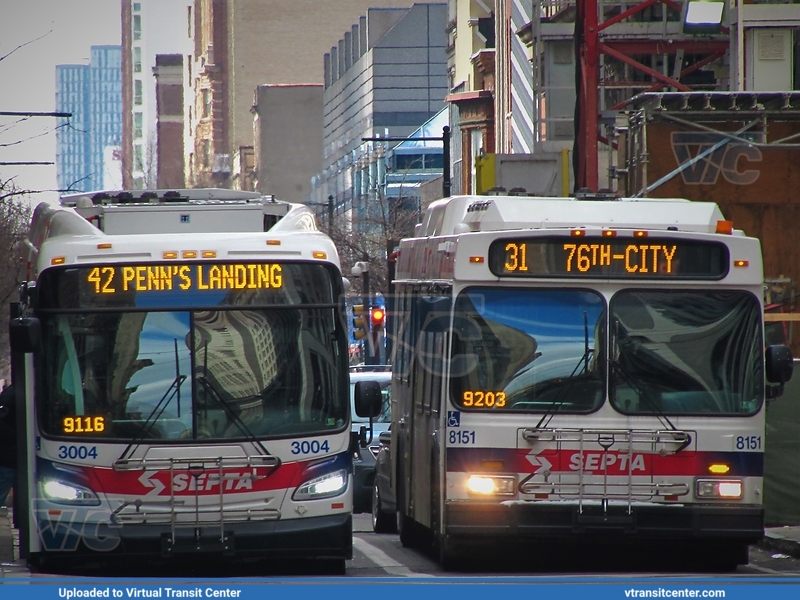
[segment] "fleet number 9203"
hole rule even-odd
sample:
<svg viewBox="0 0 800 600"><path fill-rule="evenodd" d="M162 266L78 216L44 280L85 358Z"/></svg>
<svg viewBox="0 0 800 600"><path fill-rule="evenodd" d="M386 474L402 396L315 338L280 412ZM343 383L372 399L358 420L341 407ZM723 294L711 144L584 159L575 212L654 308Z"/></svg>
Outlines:
<svg viewBox="0 0 800 600"><path fill-rule="evenodd" d="M751 435L747 436L734 436L734 449L742 451L758 451L763 450L762 436L756 435Z"/></svg>

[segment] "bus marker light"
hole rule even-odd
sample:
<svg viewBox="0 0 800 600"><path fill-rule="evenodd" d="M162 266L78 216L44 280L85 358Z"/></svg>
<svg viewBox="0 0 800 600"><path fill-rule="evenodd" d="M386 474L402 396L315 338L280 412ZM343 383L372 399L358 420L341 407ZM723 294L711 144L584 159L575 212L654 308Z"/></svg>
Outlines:
<svg viewBox="0 0 800 600"><path fill-rule="evenodd" d="M216 251L210 250L205 250L207 251L202 251L202 258L216 258L217 254Z"/></svg>
<svg viewBox="0 0 800 600"><path fill-rule="evenodd" d="M267 245L272 246L277 246L281 245L281 240L275 239L268 239L266 242Z"/></svg>
<svg viewBox="0 0 800 600"><path fill-rule="evenodd" d="M664 499L666 501L678 501L679 497L680 496L674 495L668 495L670 496L665 496Z"/></svg>
<svg viewBox="0 0 800 600"><path fill-rule="evenodd" d="M110 243L100 243L98 244L97 245L97 249L110 249L112 248L112 244Z"/></svg>
<svg viewBox="0 0 800 600"><path fill-rule="evenodd" d="M615 230L603 230L602 232L602 236L605 237L616 237L617 233Z"/></svg>
<svg viewBox="0 0 800 600"><path fill-rule="evenodd" d="M586 233L586 231L582 229L575 229L571 230L571 236L576 237L585 237Z"/></svg>
<svg viewBox="0 0 800 600"><path fill-rule="evenodd" d="M51 259L51 265L60 265L65 263L67 258L63 257L55 257Z"/></svg>
<svg viewBox="0 0 800 600"><path fill-rule="evenodd" d="M344 503L332 503L331 506L332 509L343 509L344 507Z"/></svg>
<svg viewBox="0 0 800 600"><path fill-rule="evenodd" d="M479 263L483 263L484 261L484 257L482 256L470 256L469 258L469 262L472 263L478 264Z"/></svg>
<svg viewBox="0 0 800 600"><path fill-rule="evenodd" d="M162 253L162 258L165 259L177 259L178 257L178 252L176 251L167 251Z"/></svg>
<svg viewBox="0 0 800 600"><path fill-rule="evenodd" d="M716 475L722 475L727 474L730 470L730 466L726 464L711 464L708 468L709 472Z"/></svg>
<svg viewBox="0 0 800 600"><path fill-rule="evenodd" d="M733 263L734 267L748 267L749 265L749 261L747 260L734 260Z"/></svg>
<svg viewBox="0 0 800 600"><path fill-rule="evenodd" d="M312 254L313 258L319 259L323 259L323 260L327 258L327 253L320 251L314 251Z"/></svg>
<svg viewBox="0 0 800 600"><path fill-rule="evenodd" d="M724 234L731 235L733 231L733 222L729 220L719 220L716 224L716 233L720 234Z"/></svg>
<svg viewBox="0 0 800 600"><path fill-rule="evenodd" d="M549 498L549 494L542 493L533 494L535 499L540 499L545 500Z"/></svg>
<svg viewBox="0 0 800 600"><path fill-rule="evenodd" d="M648 236L648 232L646 231L640 230L638 231L634 231L633 233L633 237L636 238L644 238Z"/></svg>
<svg viewBox="0 0 800 600"><path fill-rule="evenodd" d="M197 251L182 251L181 256L185 259L192 259L197 258L198 254Z"/></svg>

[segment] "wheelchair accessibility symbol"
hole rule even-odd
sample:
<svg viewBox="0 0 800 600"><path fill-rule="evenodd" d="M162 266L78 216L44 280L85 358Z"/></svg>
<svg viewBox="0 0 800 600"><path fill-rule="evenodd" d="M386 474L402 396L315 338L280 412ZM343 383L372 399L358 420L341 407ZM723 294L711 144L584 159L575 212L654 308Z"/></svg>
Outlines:
<svg viewBox="0 0 800 600"><path fill-rule="evenodd" d="M460 427L460 412L456 411L448 411L447 416L447 427Z"/></svg>

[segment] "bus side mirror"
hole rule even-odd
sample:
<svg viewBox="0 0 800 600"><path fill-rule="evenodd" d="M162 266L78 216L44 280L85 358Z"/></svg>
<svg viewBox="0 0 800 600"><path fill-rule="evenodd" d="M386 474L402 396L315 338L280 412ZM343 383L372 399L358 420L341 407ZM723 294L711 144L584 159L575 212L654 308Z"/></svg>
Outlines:
<svg viewBox="0 0 800 600"><path fill-rule="evenodd" d="M354 397L356 413L359 417L374 418L380 414L382 407L382 395L380 385L377 381L363 381L355 383Z"/></svg>
<svg viewBox="0 0 800 600"><path fill-rule="evenodd" d="M9 330L9 338L12 351L22 353L31 353L38 349L41 343L41 327L39 319L32 317L19 317L11 320Z"/></svg>
<svg viewBox="0 0 800 600"><path fill-rule="evenodd" d="M774 386L767 386L766 391L766 395L767 399L773 399L782 395L784 390L784 384L791 379L793 372L793 358L789 347L782 345L774 345L767 348L765 354L765 375L768 382L778 384Z"/></svg>
<svg viewBox="0 0 800 600"><path fill-rule="evenodd" d="M776 383L783 384L787 382L791 379L793 372L793 359L791 351L789 347L784 345L774 345L768 347L765 354L766 378L770 383Z"/></svg>

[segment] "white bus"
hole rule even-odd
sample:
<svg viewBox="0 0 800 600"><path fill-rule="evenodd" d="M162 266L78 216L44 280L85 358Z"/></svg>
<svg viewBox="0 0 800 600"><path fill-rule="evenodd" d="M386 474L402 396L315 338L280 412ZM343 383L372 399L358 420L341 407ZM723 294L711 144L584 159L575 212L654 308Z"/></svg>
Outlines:
<svg viewBox="0 0 800 600"><path fill-rule="evenodd" d="M512 547L563 542L604 553L610 544L635 542L700 550L705 561L727 568L747 561L747 546L763 536L764 513L762 505L766 399L779 395L791 374L791 352L785 347L763 347L762 259L759 242L732 228L715 204L680 200L587 200L509 196L461 196L433 202L414 237L401 241L395 281L391 476L402 544L434 543L445 567L459 567L460 560L481 559Z"/></svg>
<svg viewBox="0 0 800 600"><path fill-rule="evenodd" d="M22 554L34 565L46 559L86 554L175 556L206 552L220 555L319 559L326 569L341 573L352 554L352 478L347 333L343 315L343 284L337 252L331 240L317 229L308 208L229 190L161 190L154 192L96 193L65 197L59 207L41 204L35 208L25 254L29 274L11 322L13 380L22 412L22 458L18 506L28 507L19 518Z"/></svg>

